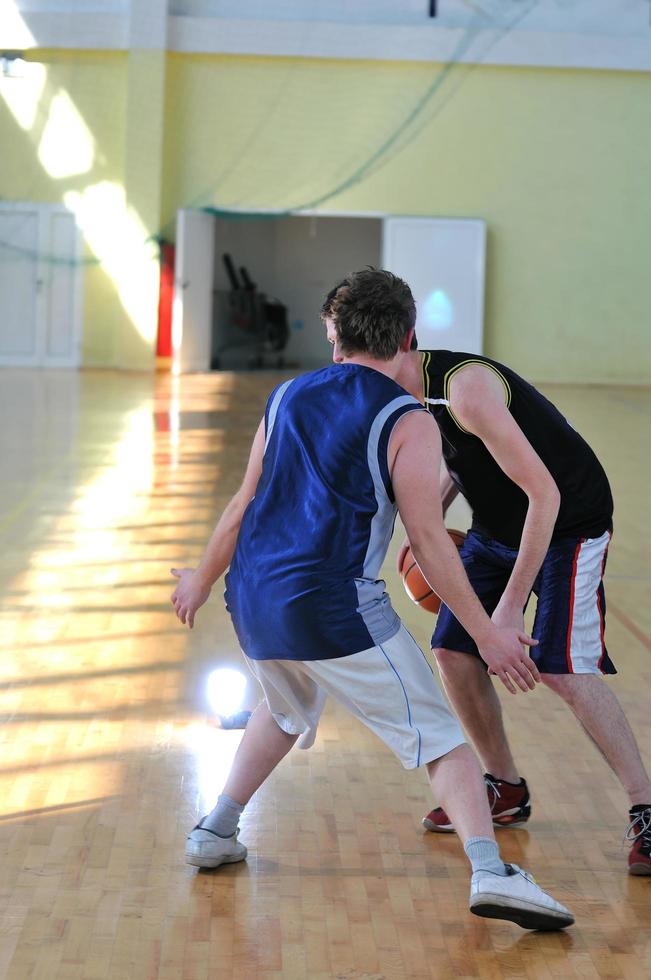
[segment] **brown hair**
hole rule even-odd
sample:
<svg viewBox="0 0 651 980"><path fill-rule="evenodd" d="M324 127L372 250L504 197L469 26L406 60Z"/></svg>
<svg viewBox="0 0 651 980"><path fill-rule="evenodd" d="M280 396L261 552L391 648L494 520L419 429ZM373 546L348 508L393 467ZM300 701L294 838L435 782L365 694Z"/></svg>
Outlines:
<svg viewBox="0 0 651 980"><path fill-rule="evenodd" d="M415 324L416 308L410 288L402 279L385 270L368 268L350 275L330 291L322 307L321 314L322 319L331 318L334 324L342 353L347 356L357 353L366 353L380 360L391 360L397 353L405 337Z"/></svg>

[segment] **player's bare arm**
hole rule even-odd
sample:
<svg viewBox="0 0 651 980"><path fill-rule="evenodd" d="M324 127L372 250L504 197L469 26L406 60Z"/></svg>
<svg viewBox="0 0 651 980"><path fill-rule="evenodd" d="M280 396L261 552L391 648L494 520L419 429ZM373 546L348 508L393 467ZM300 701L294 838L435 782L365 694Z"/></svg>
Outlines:
<svg viewBox="0 0 651 980"><path fill-rule="evenodd" d="M466 429L481 439L501 469L528 497L528 508L517 559L507 586L493 617L494 623L522 627L523 610L538 572L548 549L560 504L560 494L554 479L513 418L507 407L502 383L492 370L481 365L473 364L464 368L455 375L450 385L450 407L455 416Z"/></svg>
<svg viewBox="0 0 651 980"><path fill-rule="evenodd" d="M457 496L459 492L458 488L451 477L444 462L442 462L440 470L440 479L439 484L443 518L445 518L448 508ZM396 564L398 573L401 574L406 554L411 544L406 536L398 552Z"/></svg>
<svg viewBox="0 0 651 980"><path fill-rule="evenodd" d="M476 641L483 659L511 692L516 693L517 686L524 691L531 689L540 678L534 663L524 651L523 644L535 644L521 629L499 628L489 619L469 583L456 549L444 527L440 497L431 491L433 486L438 486L441 457L441 438L436 424L429 414L419 412L405 415L394 428L389 447L389 463L397 505L415 556L426 579Z"/></svg>
<svg viewBox="0 0 651 980"><path fill-rule="evenodd" d="M244 511L253 497L261 474L265 443L265 426L263 418L260 423L253 441L243 482L224 510L212 534L198 568L171 569L172 574L180 580L171 597L177 616L181 622L193 628L196 611L207 601L214 584L230 565Z"/></svg>

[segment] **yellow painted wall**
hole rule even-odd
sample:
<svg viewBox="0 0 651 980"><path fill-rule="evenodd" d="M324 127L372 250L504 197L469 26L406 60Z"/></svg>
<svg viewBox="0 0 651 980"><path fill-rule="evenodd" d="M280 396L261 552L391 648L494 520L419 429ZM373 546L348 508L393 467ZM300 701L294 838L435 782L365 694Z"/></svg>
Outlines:
<svg viewBox="0 0 651 980"><path fill-rule="evenodd" d="M650 316L651 195L647 189L651 165L651 74L458 66L446 74L439 65L170 55L168 59L165 170L163 214L170 231L177 204L280 209L312 205L338 186L343 189L318 205L324 210L484 218L489 230L485 351L539 381L651 381ZM345 185L376 154L369 176ZM391 137L414 111L416 118L394 144Z"/></svg>
<svg viewBox="0 0 651 980"><path fill-rule="evenodd" d="M649 342L651 215L648 175L651 170L651 74L457 66L447 73L440 65L169 54L166 61L163 154L143 163L161 185L161 232L172 238L177 207L208 204L256 210L318 207L322 210L484 218L489 230L485 350L539 381L651 381L651 354ZM124 186L128 133L137 135L138 100L129 95L129 61L127 53L33 52L28 56L46 66L47 80L33 125L22 128L0 97L0 196L12 200L61 201L66 193ZM85 271L84 364L112 365L131 316L109 262ZM37 155L55 94L65 91L92 134L94 153L89 172L54 178ZM135 212L130 233L133 243L151 231L151 213L142 232ZM138 366L148 366L146 344L140 345Z"/></svg>

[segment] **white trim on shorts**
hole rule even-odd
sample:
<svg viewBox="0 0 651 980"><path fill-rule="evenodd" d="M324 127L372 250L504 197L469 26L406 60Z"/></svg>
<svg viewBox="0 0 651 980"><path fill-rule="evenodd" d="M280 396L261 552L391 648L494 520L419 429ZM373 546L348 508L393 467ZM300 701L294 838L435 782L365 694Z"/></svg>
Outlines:
<svg viewBox="0 0 651 980"><path fill-rule="evenodd" d="M289 734L300 734L299 747L307 749L314 743L319 720L327 695L331 696L380 737L395 754L406 769L412 769L441 757L466 741L459 723L446 703L427 659L408 631L403 627L389 640L366 650L340 658L310 661L245 659L251 670L261 683L269 709L280 728Z"/></svg>
<svg viewBox="0 0 651 980"><path fill-rule="evenodd" d="M612 536L611 532L605 532L601 537L592 539L583 539L578 543L573 560L571 584L569 618L566 645L566 654L569 673L579 673L601 674L601 662L604 652L604 612L601 606L599 588L602 581L608 547Z"/></svg>

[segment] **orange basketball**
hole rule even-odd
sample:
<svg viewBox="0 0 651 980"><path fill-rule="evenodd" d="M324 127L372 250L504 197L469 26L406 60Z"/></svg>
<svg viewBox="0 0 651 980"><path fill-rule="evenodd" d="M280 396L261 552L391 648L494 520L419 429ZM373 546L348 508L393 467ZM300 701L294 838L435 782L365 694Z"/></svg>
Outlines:
<svg viewBox="0 0 651 980"><path fill-rule="evenodd" d="M401 573L405 589L410 598L422 608L433 614L438 613L441 603L440 599L423 576L410 548L408 548L402 566ZM461 548L466 536L463 532L448 528L448 534L459 549Z"/></svg>

